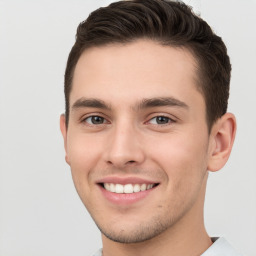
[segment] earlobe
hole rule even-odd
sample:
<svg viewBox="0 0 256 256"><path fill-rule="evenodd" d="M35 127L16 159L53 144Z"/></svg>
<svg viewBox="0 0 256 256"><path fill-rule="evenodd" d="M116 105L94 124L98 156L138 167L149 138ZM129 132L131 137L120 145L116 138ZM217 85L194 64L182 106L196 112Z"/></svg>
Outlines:
<svg viewBox="0 0 256 256"><path fill-rule="evenodd" d="M208 170L211 171L217 171L221 169L226 163L230 155L234 141L235 137L236 129L236 120L234 115L230 113L226 113L213 125L211 133L211 146L208 164Z"/></svg>
<svg viewBox="0 0 256 256"><path fill-rule="evenodd" d="M69 161L67 151L67 132L66 121L65 114L61 114L60 119L60 128L64 141L65 155L66 153L65 158L66 161L69 165Z"/></svg>

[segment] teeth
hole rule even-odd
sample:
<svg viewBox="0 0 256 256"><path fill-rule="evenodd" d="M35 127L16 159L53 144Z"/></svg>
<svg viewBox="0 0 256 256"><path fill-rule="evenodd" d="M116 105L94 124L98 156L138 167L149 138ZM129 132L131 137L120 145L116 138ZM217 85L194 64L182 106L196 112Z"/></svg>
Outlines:
<svg viewBox="0 0 256 256"><path fill-rule="evenodd" d="M142 184L141 187L141 191L145 191L147 189L147 185L146 184Z"/></svg>
<svg viewBox="0 0 256 256"><path fill-rule="evenodd" d="M132 193L136 193L138 192L147 190L153 188L154 184L128 184L124 185L118 184L108 183L104 183L104 188L108 191L115 193L125 193L127 194Z"/></svg>
<svg viewBox="0 0 256 256"><path fill-rule="evenodd" d="M135 184L133 187L133 192L136 192L134 193L139 192L140 192L140 185L139 184Z"/></svg>
<svg viewBox="0 0 256 256"><path fill-rule="evenodd" d="M133 186L130 184L126 184L124 187L123 185L124 189L124 193L133 193Z"/></svg>
<svg viewBox="0 0 256 256"><path fill-rule="evenodd" d="M112 182L110 185L110 190L111 192L115 192L115 186ZM107 189L107 188L106 187L106 189Z"/></svg>
<svg viewBox="0 0 256 256"><path fill-rule="evenodd" d="M104 186L106 190L111 191L110 186L110 184L109 183L105 183Z"/></svg>
<svg viewBox="0 0 256 256"><path fill-rule="evenodd" d="M115 193L123 193L124 191L124 186L120 184L116 184L115 187Z"/></svg>

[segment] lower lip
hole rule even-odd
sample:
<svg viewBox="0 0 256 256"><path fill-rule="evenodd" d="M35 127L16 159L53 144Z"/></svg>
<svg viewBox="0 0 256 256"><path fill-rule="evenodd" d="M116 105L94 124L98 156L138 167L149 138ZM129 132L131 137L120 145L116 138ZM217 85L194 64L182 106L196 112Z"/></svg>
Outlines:
<svg viewBox="0 0 256 256"><path fill-rule="evenodd" d="M135 203L143 199L156 189L156 187L154 187L151 189L134 193L115 193L108 191L101 186L99 185L101 191L103 195L106 199L112 203L119 205L126 205Z"/></svg>

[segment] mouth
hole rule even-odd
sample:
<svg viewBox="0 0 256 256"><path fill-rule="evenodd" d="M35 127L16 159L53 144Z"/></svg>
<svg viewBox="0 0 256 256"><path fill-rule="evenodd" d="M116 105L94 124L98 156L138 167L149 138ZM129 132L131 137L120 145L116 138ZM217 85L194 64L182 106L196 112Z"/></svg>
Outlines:
<svg viewBox="0 0 256 256"><path fill-rule="evenodd" d="M160 182L137 177L131 177L125 176L127 177L108 176L110 177L105 177L97 181L96 183L100 189L102 195L105 201L105 199L113 205L125 208L134 204L135 207L137 202L143 201L147 198L151 198L151 195L154 195L160 186Z"/></svg>
<svg viewBox="0 0 256 256"><path fill-rule="evenodd" d="M100 186L106 190L113 193L120 194L130 194L137 193L152 189L160 184L158 183L154 183L148 184L144 183L140 184L126 184L104 183L100 183Z"/></svg>

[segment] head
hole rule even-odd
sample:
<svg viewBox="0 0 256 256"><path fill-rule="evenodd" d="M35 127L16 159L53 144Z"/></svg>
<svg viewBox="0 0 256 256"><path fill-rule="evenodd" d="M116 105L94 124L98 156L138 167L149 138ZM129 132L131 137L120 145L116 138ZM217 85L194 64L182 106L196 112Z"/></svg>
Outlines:
<svg viewBox="0 0 256 256"><path fill-rule="evenodd" d="M78 194L106 239L124 243L135 243L142 242L163 234L179 232L187 234L192 230L203 230L203 203L208 171L217 171L227 162L233 142L235 131L235 120L232 114L226 113L230 74L230 65L225 46L220 38L214 34L206 23L191 12L190 8L181 3L156 0L143 1L136 0L117 2L93 12L78 28L76 42L72 49L68 60L65 78L66 115L61 117L61 128L65 142L66 160L71 167L72 175Z"/></svg>
<svg viewBox="0 0 256 256"><path fill-rule="evenodd" d="M133 1L122 1L110 4L108 7L101 8L91 13L87 19L79 25L77 30L76 41L69 55L65 75L65 85L66 121L68 126L70 106L69 101L75 67L82 53L87 49L91 47L100 46L119 43L124 44L130 43L139 39L148 39L156 42L162 45L178 48L185 48L193 55L196 61L197 75L197 85L205 100L206 106L206 117L209 130L211 129L213 123L227 111L231 66L226 47L221 38L215 34L207 23L192 12L191 8L180 2L162 0L148 1L137 0Z"/></svg>

